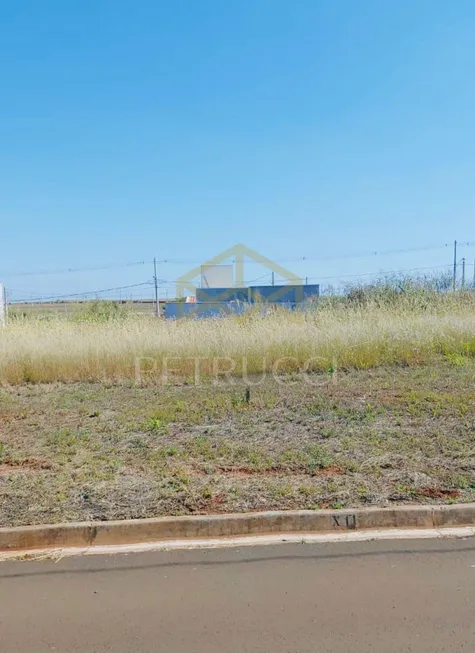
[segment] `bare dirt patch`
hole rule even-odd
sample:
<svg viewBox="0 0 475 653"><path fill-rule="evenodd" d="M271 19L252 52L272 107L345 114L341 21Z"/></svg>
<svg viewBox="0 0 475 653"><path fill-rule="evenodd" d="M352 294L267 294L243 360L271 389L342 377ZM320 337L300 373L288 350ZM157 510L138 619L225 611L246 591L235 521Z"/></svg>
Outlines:
<svg viewBox="0 0 475 653"><path fill-rule="evenodd" d="M27 458L14 460L7 457L4 457L0 466L0 473L8 473L16 471L27 472L37 470L47 470L51 469L53 465L47 461L34 458Z"/></svg>

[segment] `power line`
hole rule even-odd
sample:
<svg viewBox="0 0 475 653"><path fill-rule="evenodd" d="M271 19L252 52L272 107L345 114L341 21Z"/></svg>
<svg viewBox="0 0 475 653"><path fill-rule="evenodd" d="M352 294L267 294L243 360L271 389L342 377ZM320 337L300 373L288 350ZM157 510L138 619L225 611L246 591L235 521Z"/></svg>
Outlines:
<svg viewBox="0 0 475 653"><path fill-rule="evenodd" d="M61 295L56 295L35 297L33 301L38 302L51 301L59 299L67 299L77 297L85 297L91 295L95 295L102 294L106 292L112 292L124 290L144 286L150 286L154 284L150 280L145 282L118 287L84 292L78 293L73 293ZM25 303L24 300L10 300L10 303Z"/></svg>
<svg viewBox="0 0 475 653"><path fill-rule="evenodd" d="M58 275L81 272L96 271L101 271L125 268L144 265L148 262L146 261L135 261L137 262L116 263L82 267L59 269L45 270L22 272L3 272L1 276L11 278L37 276Z"/></svg>
<svg viewBox="0 0 475 653"><path fill-rule="evenodd" d="M454 243L447 243L440 245L435 245L418 247L394 249L382 250L369 250L365 252L327 256L311 257L306 256L281 259L272 259L273 261L281 263L294 263L303 261L320 262L339 260L346 260L358 258L367 258L379 256L387 256L408 253L412 253L438 250L452 247ZM475 242L466 241L458 244L462 247L470 247L475 246Z"/></svg>
<svg viewBox="0 0 475 653"><path fill-rule="evenodd" d="M272 258L277 263L294 263L303 261L316 262L320 262L395 255L428 251L432 251L452 247L453 243L447 243L438 245L382 250L370 250L363 252L358 252L325 256L306 255L294 257L278 258ZM70 274L72 273L102 271L147 265L152 264L152 260L140 260L142 261L120 262L107 264L103 263L90 266L83 266L58 269L42 269L34 271L29 271L21 272L17 271L9 272L2 272L1 276L9 278ZM187 259L166 258L161 260L156 260L157 264L184 265L191 265L204 263L202 261ZM475 246L475 242L465 241L467 242L458 242L458 247L471 247Z"/></svg>
<svg viewBox="0 0 475 653"><path fill-rule="evenodd" d="M333 279L345 277L350 277L371 276L395 273L411 272L446 268L450 268L452 264L443 264L441 265L421 267L398 270L380 270L372 272L358 273L312 277L307 276L307 280L318 280ZM247 284L262 280L269 276L273 273L267 273L267 274L257 278L245 281ZM170 288L180 280L164 280L163 282L167 284ZM469 266L474 265L468 263L465 265Z"/></svg>
<svg viewBox="0 0 475 653"><path fill-rule="evenodd" d="M377 256L385 256L413 252L420 252L452 247L452 244L447 244L399 249L394 249L316 258L306 256L290 259L272 259L276 262L316 261L320 262ZM17 276L22 277L72 273L77 272L108 270L149 264L148 260L127 262L104 264L93 266L51 270L44 270L36 272L26 272L10 274L5 276ZM48 301L78 297L84 297L129 289L153 284L148 280L147 282L106 289L74 293L45 296L32 292L16 289L10 289L8 291L30 296L30 301ZM388 274L415 272L447 268L451 265L440 265L397 270L380 270L373 272L357 273L311 277L306 279L321 281L348 278L355 278ZM191 265L192 261L183 259L165 259L156 262L162 264L187 263ZM157 283L165 287L172 288L179 280L157 279ZM475 242L467 241L463 242L457 241L457 247L461 248L475 246ZM246 281L247 284L260 281L269 277L272 273L267 273L259 277ZM18 299L12 301L18 303L22 301ZM467 262L467 266L475 265Z"/></svg>
<svg viewBox="0 0 475 653"><path fill-rule="evenodd" d="M450 264L446 264L442 265L422 267L398 270L381 270L373 272L359 273L346 274L318 277L306 277L310 280L317 280L338 279L346 277L356 277L375 276L379 275L404 273L440 269L445 268L449 269L453 266Z"/></svg>
<svg viewBox="0 0 475 653"><path fill-rule="evenodd" d="M358 258L395 255L409 253L413 253L451 248L454 243L442 243L444 244L382 250L369 250L362 252L358 252L325 256L306 255L300 256L279 258L273 257L272 260L276 263L294 263L304 261L309 261L314 262L323 261L344 260ZM171 258L160 261L156 263L180 264L186 264L195 265L202 264L204 260L184 259L175 259ZM475 242L470 241L459 242L459 247L475 247Z"/></svg>
<svg viewBox="0 0 475 653"><path fill-rule="evenodd" d="M450 268L452 264L444 264L446 265L431 266L412 268L400 270L381 270L372 272L347 274L316 277L306 277L310 281L317 281L336 280L344 278L358 278L372 276L381 276L391 274L398 274L431 270ZM154 281L147 281L145 282L124 286L84 292L45 296L34 296L30 301L38 302L51 301L61 299L68 299L76 297L84 297L97 295L109 292L115 292L144 286L153 287ZM161 284L166 284L169 289L173 288L175 282L161 279L157 281ZM259 278L246 281L246 283L250 283L261 280L270 275L266 274ZM10 300L10 303L24 303L29 300L16 299L18 300ZM34 295L26 291L9 289L9 292L20 292L25 294ZM467 264L467 266L475 266L475 264Z"/></svg>
<svg viewBox="0 0 475 653"><path fill-rule="evenodd" d="M255 279L247 280L244 282L249 284L255 282L260 281L272 275L272 272L270 272Z"/></svg>

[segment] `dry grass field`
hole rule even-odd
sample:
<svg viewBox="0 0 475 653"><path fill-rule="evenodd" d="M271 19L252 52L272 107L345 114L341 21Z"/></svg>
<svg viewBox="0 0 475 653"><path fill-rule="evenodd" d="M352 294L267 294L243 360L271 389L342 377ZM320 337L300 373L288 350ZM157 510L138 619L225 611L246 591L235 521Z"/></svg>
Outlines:
<svg viewBox="0 0 475 653"><path fill-rule="evenodd" d="M464 296L420 296L393 304L368 303L362 306L332 305L310 312L269 311L258 307L241 316L201 320L187 319L177 321L149 318L119 311L111 315L96 312L81 319L15 319L0 335L0 383L12 384L66 382L137 382L137 369L144 383L162 382L166 358L167 380L186 381L194 378L199 357L199 373L205 376L216 375L218 370L232 370L234 374L258 374L265 370L323 372L335 367L342 369L367 369L383 365L410 365L429 364L442 358L475 355L475 294L469 293Z"/></svg>
<svg viewBox="0 0 475 653"><path fill-rule="evenodd" d="M89 316L85 319L15 319L0 334L0 525L13 525L88 519L103 520L152 516L286 508L341 507L363 505L389 505L402 502L450 502L475 500L475 304L472 293L462 296L417 296L386 303L382 301L322 306L312 313L267 312L260 307L241 317L170 322L131 315Z"/></svg>

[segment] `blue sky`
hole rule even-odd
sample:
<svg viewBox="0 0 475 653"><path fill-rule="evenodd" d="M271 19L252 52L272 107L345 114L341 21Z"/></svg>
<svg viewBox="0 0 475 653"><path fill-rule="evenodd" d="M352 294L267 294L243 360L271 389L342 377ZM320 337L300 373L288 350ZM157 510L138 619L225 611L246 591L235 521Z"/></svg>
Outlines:
<svg viewBox="0 0 475 653"><path fill-rule="evenodd" d="M455 240L475 242L475 83L475 4L470 0L248 0L100 1L20 1L3 6L0 28L0 210L1 236L0 277L16 296L71 293L138 283L150 279L152 257L171 261L159 266L159 276L170 282L189 267L240 241L315 281L328 277L451 264L451 247L398 254L350 258L345 255L445 245ZM35 272L143 261L144 265L97 271L39 275ZM459 250L471 263L475 255L474 245ZM260 272L250 266L249 278Z"/></svg>

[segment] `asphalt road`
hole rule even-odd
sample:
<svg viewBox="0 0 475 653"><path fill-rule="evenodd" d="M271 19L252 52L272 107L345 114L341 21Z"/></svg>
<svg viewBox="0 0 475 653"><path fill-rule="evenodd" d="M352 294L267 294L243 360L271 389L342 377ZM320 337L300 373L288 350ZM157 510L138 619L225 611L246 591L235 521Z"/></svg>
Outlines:
<svg viewBox="0 0 475 653"><path fill-rule="evenodd" d="M475 539L438 541L379 542L323 545L286 545L268 547L70 558L59 561L0 563L0 648L7 653L73 653L154 653L163 651L181 653L265 652L270 653L338 653L471 652L475 651Z"/></svg>

